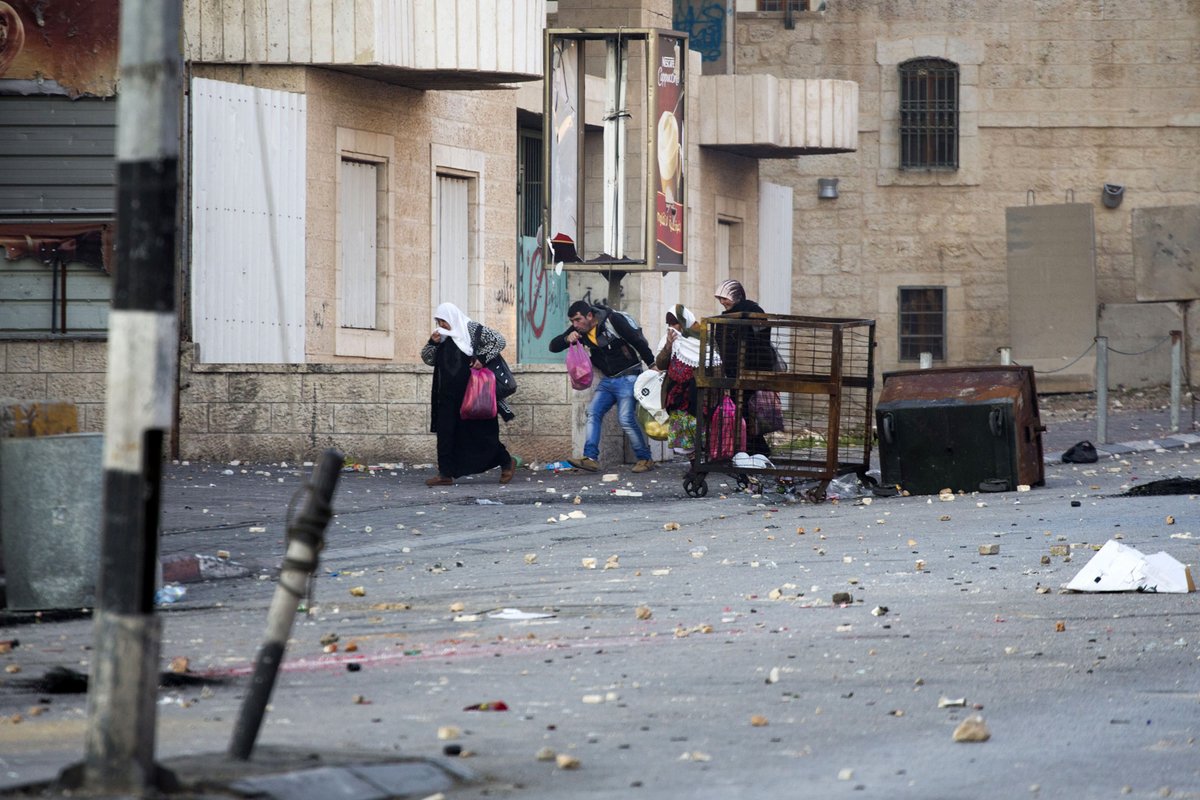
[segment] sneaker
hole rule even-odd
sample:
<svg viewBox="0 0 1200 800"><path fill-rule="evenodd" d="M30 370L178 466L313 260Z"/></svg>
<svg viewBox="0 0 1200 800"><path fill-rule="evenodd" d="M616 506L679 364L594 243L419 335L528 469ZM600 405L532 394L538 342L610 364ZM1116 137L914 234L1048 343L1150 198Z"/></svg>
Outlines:
<svg viewBox="0 0 1200 800"><path fill-rule="evenodd" d="M576 468L591 472L597 472L601 469L597 461L591 458L585 456L577 459L568 459L568 463L572 466Z"/></svg>
<svg viewBox="0 0 1200 800"><path fill-rule="evenodd" d="M644 459L636 462L636 464L632 467L631 471L635 473L641 473L649 471L655 468L655 462L651 459Z"/></svg>

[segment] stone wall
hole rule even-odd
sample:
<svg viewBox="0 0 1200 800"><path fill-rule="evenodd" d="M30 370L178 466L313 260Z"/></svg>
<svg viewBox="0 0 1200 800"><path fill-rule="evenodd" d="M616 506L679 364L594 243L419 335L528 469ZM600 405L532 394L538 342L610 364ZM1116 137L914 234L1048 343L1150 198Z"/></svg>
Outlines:
<svg viewBox="0 0 1200 800"><path fill-rule="evenodd" d="M1057 3L930 0L919 3L830 2L825 13L799 13L795 30L787 30L778 15L737 14L736 71L800 78L837 78L857 81L860 88L860 147L856 153L762 162L763 179L795 187L795 313L877 318L878 364L882 371L910 366L898 362L897 286L906 285L946 286L948 365L995 362L995 348L1009 344L1005 209L1011 206L1071 202L1094 203L1098 300L1101 304L1137 302L1131 224L1133 208L1192 205L1200 199L1200 23L1195 2L1110 4L1086 0ZM896 63L920 55L947 58L960 64L961 168L951 172L896 170ZM1099 203L1105 182L1126 185L1125 202L1115 210ZM838 200L818 200L815 189L819 177L840 178Z"/></svg>
<svg viewBox="0 0 1200 800"><path fill-rule="evenodd" d="M196 363L185 346L180 361L180 458L200 460L239 458L250 460L309 459L327 447L336 447L358 462L435 462L435 438L429 431L432 369L423 365L335 364L280 365L208 365ZM572 416L579 399L572 397L562 365L512 366L520 389L510 402L517 417L510 423L501 423L501 437L511 451L527 461L555 461L572 455Z"/></svg>
<svg viewBox="0 0 1200 800"><path fill-rule="evenodd" d="M46 400L67 402L75 404L78 432L102 432L104 425L106 368L106 342L96 340L65 340L43 341L23 340L0 342L0 395L22 401L39 401Z"/></svg>

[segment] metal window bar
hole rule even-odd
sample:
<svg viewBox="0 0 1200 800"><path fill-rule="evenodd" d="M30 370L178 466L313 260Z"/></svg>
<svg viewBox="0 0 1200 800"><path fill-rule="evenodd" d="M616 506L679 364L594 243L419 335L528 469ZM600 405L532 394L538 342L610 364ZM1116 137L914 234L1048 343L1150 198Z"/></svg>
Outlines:
<svg viewBox="0 0 1200 800"><path fill-rule="evenodd" d="M899 357L901 361L918 361L922 352L930 352L936 360L945 360L945 290L941 287L902 287L899 291Z"/></svg>
<svg viewBox="0 0 1200 800"><path fill-rule="evenodd" d="M765 12L772 12L785 11L789 2L793 11L803 11L808 10L808 0L758 0L758 11Z"/></svg>
<svg viewBox="0 0 1200 800"><path fill-rule="evenodd" d="M900 65L900 168L929 168L958 169L958 67L951 62L940 59L921 59Z"/></svg>
<svg viewBox="0 0 1200 800"><path fill-rule="evenodd" d="M520 227L521 235L532 237L537 236L537 230L541 223L541 206L543 175L542 139L540 134L522 131L520 135L520 198L519 209L521 214Z"/></svg>

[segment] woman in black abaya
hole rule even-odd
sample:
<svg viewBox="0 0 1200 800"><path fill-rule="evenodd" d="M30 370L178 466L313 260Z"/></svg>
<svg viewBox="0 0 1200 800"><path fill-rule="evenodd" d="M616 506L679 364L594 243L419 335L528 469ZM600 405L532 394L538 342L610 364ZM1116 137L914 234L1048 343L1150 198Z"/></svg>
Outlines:
<svg viewBox="0 0 1200 800"><path fill-rule="evenodd" d="M462 420L460 410L472 366L495 357L505 348L506 341L500 333L469 319L461 310L451 303L441 303L435 313L435 330L421 352L422 362L434 367L431 395L431 432L436 433L438 474L426 480L428 486L453 486L455 478L500 467L500 483L507 484L514 476L515 462L499 439L498 418L483 420Z"/></svg>

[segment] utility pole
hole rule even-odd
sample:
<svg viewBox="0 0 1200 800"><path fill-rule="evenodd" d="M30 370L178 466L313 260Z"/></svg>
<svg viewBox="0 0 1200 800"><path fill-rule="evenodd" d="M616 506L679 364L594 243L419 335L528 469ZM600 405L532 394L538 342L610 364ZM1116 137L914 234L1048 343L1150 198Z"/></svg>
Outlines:
<svg viewBox="0 0 1200 800"><path fill-rule="evenodd" d="M83 779L88 788L142 795L159 781L154 760L156 701L161 624L154 611L160 516L161 461L164 437L172 424L172 387L176 370L178 340L175 302L176 234L181 87L180 3L169 0L121 0L117 151L117 267L109 322L104 463L104 504L101 545L101 565L94 618L94 645L88 702L88 723Z"/></svg>

